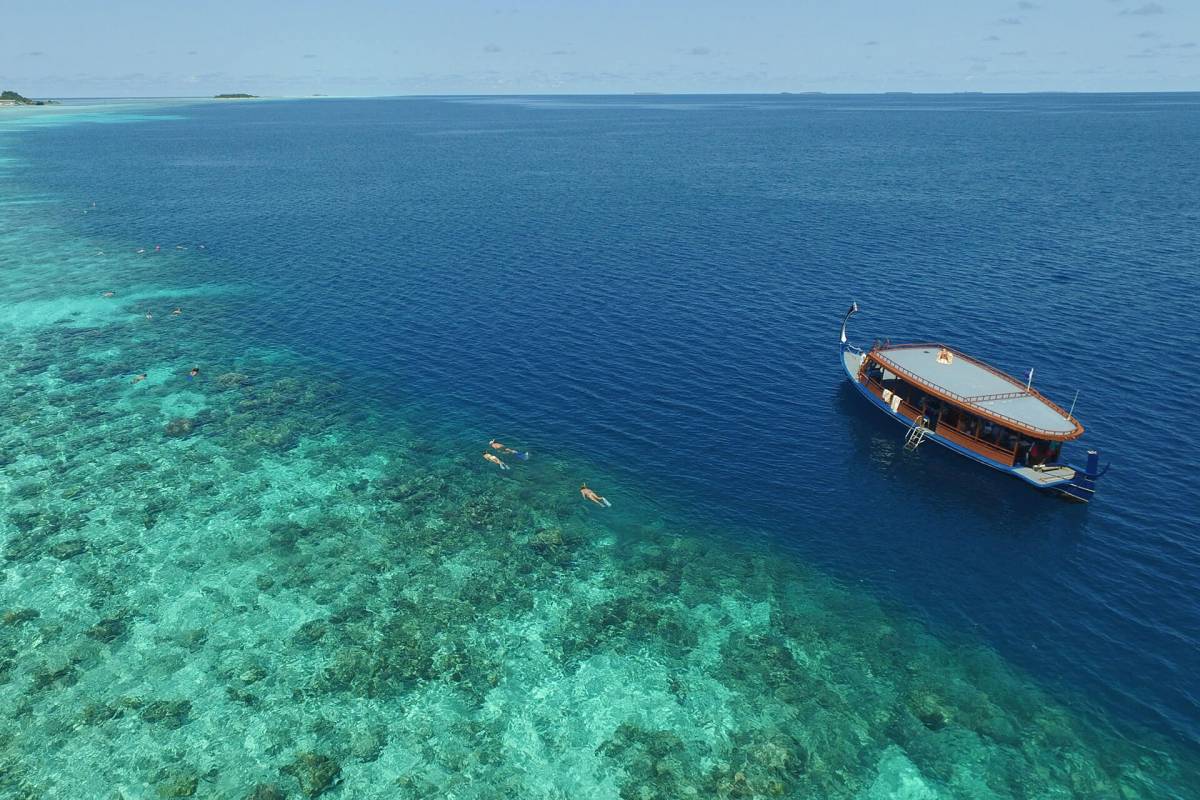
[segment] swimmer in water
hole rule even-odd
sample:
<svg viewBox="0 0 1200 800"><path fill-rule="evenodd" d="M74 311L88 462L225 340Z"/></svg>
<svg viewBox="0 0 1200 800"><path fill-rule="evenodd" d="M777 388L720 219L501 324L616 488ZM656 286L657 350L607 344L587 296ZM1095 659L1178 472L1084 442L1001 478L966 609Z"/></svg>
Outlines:
<svg viewBox="0 0 1200 800"><path fill-rule="evenodd" d="M611 503L588 487L586 483L581 485L580 492L583 498L605 508L611 507Z"/></svg>
<svg viewBox="0 0 1200 800"><path fill-rule="evenodd" d="M148 375L143 373L133 378L132 383L136 384L146 379Z"/></svg>
<svg viewBox="0 0 1200 800"><path fill-rule="evenodd" d="M155 253L160 252L161 248L161 246L159 245L155 245Z"/></svg>
<svg viewBox="0 0 1200 800"><path fill-rule="evenodd" d="M176 308L172 310L171 314L174 316L182 315L182 311L181 307L176 307Z"/></svg>
<svg viewBox="0 0 1200 800"><path fill-rule="evenodd" d="M153 315L150 311L146 311L145 317L148 321L153 319Z"/></svg>
<svg viewBox="0 0 1200 800"><path fill-rule="evenodd" d="M200 371L198 367L194 367L188 372L189 378L193 379L199 375Z"/></svg>
<svg viewBox="0 0 1200 800"><path fill-rule="evenodd" d="M136 251L137 254L144 254L145 252L145 248L141 248Z"/></svg>
<svg viewBox="0 0 1200 800"><path fill-rule="evenodd" d="M519 451L506 446L494 439L489 441L489 446L493 449L505 454L512 455L521 460L528 460L529 456L528 452Z"/></svg>
<svg viewBox="0 0 1200 800"><path fill-rule="evenodd" d="M116 293L110 290L102 292L102 297L109 298L114 297Z"/></svg>
<svg viewBox="0 0 1200 800"><path fill-rule="evenodd" d="M511 468L506 464L497 456L489 452L485 452L483 456L484 459L499 466L503 470L508 470Z"/></svg>

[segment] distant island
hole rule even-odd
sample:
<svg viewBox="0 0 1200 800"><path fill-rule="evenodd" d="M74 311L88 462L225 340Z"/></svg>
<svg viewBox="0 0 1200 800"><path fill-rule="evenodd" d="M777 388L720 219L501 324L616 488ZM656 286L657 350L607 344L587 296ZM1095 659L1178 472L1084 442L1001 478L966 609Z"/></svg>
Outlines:
<svg viewBox="0 0 1200 800"><path fill-rule="evenodd" d="M215 99L255 99L257 96L245 93L225 93L223 94L219 94L214 96Z"/></svg>
<svg viewBox="0 0 1200 800"><path fill-rule="evenodd" d="M14 91L8 90L4 90L0 95L0 106L15 105L29 105L38 106L55 104L55 101L35 100L29 99Z"/></svg>

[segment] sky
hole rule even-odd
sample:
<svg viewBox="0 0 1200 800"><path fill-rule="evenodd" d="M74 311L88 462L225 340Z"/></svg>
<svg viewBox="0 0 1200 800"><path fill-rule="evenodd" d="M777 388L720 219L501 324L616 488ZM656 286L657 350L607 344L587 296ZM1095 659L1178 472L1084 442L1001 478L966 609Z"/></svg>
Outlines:
<svg viewBox="0 0 1200 800"><path fill-rule="evenodd" d="M0 86L33 97L207 96L223 92L246 92L265 96L685 92L853 92L1200 91L1200 0L741 0L735 3L706 0L445 0L423 3L376 0L189 0L3 0L0 16Z"/></svg>

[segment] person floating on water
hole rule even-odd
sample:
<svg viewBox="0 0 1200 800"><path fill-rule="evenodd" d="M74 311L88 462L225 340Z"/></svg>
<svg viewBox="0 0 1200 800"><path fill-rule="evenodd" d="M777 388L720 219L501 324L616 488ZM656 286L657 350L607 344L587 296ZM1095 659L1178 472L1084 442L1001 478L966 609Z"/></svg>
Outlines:
<svg viewBox="0 0 1200 800"><path fill-rule="evenodd" d="M194 367L188 372L189 378L193 379L197 377L200 373L199 367Z"/></svg>
<svg viewBox="0 0 1200 800"><path fill-rule="evenodd" d="M182 310L181 307L176 307L176 308L172 310L171 314L174 316L178 316L182 314Z"/></svg>
<svg viewBox="0 0 1200 800"><path fill-rule="evenodd" d="M132 383L136 384L146 379L148 375L144 373L138 375L133 378Z"/></svg>
<svg viewBox="0 0 1200 800"><path fill-rule="evenodd" d="M581 484L580 492L583 498L605 508L611 507L611 503L605 498L599 495L585 484Z"/></svg>
<svg viewBox="0 0 1200 800"><path fill-rule="evenodd" d="M495 439L489 440L489 446L493 449L503 453L515 456L518 460L528 460L529 456L528 452L521 451L508 447Z"/></svg>
<svg viewBox="0 0 1200 800"><path fill-rule="evenodd" d="M503 470L509 470L510 467L495 455L489 452L484 452L482 457L486 460L499 466Z"/></svg>
<svg viewBox="0 0 1200 800"><path fill-rule="evenodd" d="M110 290L102 292L102 297L110 298L115 296L115 292Z"/></svg>
<svg viewBox="0 0 1200 800"><path fill-rule="evenodd" d="M147 311L144 317L148 320L152 320L153 316L152 312L148 311Z"/></svg>

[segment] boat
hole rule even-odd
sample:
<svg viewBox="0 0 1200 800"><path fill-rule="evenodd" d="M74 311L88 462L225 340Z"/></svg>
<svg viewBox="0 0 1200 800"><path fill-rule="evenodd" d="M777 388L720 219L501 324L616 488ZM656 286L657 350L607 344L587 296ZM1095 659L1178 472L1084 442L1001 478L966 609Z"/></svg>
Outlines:
<svg viewBox="0 0 1200 800"><path fill-rule="evenodd" d="M859 308L854 302L842 319L841 338L842 363L849 381L872 404L905 427L904 449L913 452L929 440L969 459L1019 479L1042 492L1077 502L1089 503L1095 494L1095 483L1108 469L1100 469L1098 451L1088 449L1086 463L1081 467L1062 461L1062 445L1082 437L1085 428L1073 415L1074 406L1067 412L1032 387L1032 369L1028 381L1021 381L957 349L936 342L900 343L877 341L867 351L848 342L846 325Z"/></svg>

